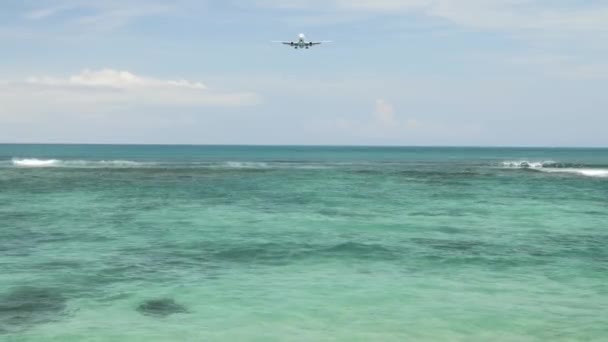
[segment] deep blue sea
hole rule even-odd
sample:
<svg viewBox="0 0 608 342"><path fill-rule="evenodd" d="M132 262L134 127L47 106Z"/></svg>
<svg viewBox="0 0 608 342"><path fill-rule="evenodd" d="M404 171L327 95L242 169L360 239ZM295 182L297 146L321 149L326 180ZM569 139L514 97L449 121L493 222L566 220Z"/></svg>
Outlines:
<svg viewBox="0 0 608 342"><path fill-rule="evenodd" d="M0 341L608 341L608 149L500 148L172 146L68 145L0 145Z"/></svg>

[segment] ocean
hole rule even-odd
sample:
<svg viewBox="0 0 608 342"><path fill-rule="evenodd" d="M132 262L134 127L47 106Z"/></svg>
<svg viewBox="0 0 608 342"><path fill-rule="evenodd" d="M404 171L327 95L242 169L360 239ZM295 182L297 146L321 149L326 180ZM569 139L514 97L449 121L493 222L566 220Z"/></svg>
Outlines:
<svg viewBox="0 0 608 342"><path fill-rule="evenodd" d="M382 147L140 146L97 145L0 145L0 341L608 341L608 149Z"/></svg>

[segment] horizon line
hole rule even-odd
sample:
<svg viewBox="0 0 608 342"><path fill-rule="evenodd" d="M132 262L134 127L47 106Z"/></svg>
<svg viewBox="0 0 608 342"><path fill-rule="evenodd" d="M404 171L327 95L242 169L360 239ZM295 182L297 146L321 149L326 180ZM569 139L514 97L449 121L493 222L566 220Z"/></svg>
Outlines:
<svg viewBox="0 0 608 342"><path fill-rule="evenodd" d="M557 148L572 149L607 149L608 146L593 146L549 145L380 145L352 144L230 144L202 143L198 144L178 143L89 143L67 142L0 142L0 145L75 145L98 146L189 146L212 147L341 147L345 148L352 147L377 148L521 148L523 149L536 148L559 149Z"/></svg>

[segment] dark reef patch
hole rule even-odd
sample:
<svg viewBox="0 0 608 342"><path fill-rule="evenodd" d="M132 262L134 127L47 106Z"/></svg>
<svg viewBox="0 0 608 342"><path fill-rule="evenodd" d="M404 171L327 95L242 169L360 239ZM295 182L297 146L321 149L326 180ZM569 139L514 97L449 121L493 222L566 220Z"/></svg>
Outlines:
<svg viewBox="0 0 608 342"><path fill-rule="evenodd" d="M289 244L269 243L240 246L236 246L219 251L213 254L212 259L234 262L255 263L273 265L282 265L299 260L311 258L338 259L365 259L388 260L393 259L397 257L394 251L381 245L375 244L368 244L352 242L346 242L335 245Z"/></svg>
<svg viewBox="0 0 608 342"><path fill-rule="evenodd" d="M394 253L389 249L377 244L367 244L352 242L346 242L324 249L321 254L327 254L333 256L347 256L355 258L370 259L391 259L395 258Z"/></svg>
<svg viewBox="0 0 608 342"><path fill-rule="evenodd" d="M44 270L52 269L55 270L75 270L79 269L83 267L83 263L79 261L66 259L50 259L50 260L37 264L36 266Z"/></svg>
<svg viewBox="0 0 608 342"><path fill-rule="evenodd" d="M29 287L20 287L11 290L7 293L0 296L0 332L8 332L21 330L33 325L50 322L59 319L66 309L66 299L61 293L56 290L47 288Z"/></svg>
<svg viewBox="0 0 608 342"><path fill-rule="evenodd" d="M161 299L154 299L148 300L144 302L137 307L137 311L144 315L152 316L157 317L165 317L173 314L182 313L187 313L188 311L186 307L180 304L176 303L173 299L167 298L163 298Z"/></svg>
<svg viewBox="0 0 608 342"><path fill-rule="evenodd" d="M485 247L483 243L478 241L453 240L443 239L419 238L415 238L411 240L420 245L429 247L437 250L450 251L472 251L476 249Z"/></svg>
<svg viewBox="0 0 608 342"><path fill-rule="evenodd" d="M296 258L302 257L307 250L306 245L297 245L273 243L262 243L264 244L259 244L240 246L236 246L220 250L214 253L213 257L221 260L235 262L252 262L272 264L284 264Z"/></svg>

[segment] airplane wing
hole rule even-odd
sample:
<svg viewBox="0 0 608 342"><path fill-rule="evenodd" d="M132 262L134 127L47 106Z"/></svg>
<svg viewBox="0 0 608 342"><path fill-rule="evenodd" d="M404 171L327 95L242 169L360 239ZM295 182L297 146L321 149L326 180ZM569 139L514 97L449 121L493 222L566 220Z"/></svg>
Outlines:
<svg viewBox="0 0 608 342"><path fill-rule="evenodd" d="M314 42L310 42L310 45L320 45L326 43L330 43L333 41L327 40L323 40L325 41Z"/></svg>
<svg viewBox="0 0 608 342"><path fill-rule="evenodd" d="M280 43L286 45L291 45L295 44L293 42L279 41L272 41L272 43Z"/></svg>

